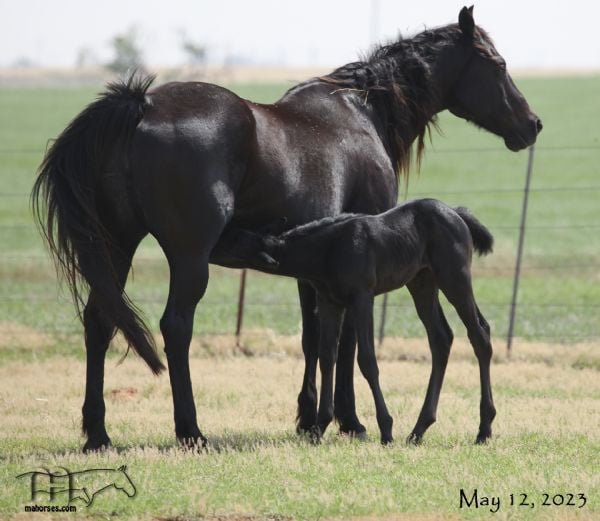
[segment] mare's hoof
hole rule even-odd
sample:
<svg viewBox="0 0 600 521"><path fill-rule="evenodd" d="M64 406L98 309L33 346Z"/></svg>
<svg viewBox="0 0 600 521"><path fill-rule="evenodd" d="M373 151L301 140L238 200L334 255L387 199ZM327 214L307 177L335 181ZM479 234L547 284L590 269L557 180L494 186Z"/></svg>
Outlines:
<svg viewBox="0 0 600 521"><path fill-rule="evenodd" d="M107 437L96 440L90 439L86 440L88 441L84 444L82 451L85 453L103 452L111 448L112 446L111 440Z"/></svg>
<svg viewBox="0 0 600 521"><path fill-rule="evenodd" d="M490 441L491 437L491 432L487 433L484 433L480 432L477 436L475 442L475 444L479 445L483 445L488 443Z"/></svg>
<svg viewBox="0 0 600 521"><path fill-rule="evenodd" d="M422 435L418 435L414 432L413 432L406 438L406 443L410 445L419 445L422 443L423 437Z"/></svg>
<svg viewBox="0 0 600 521"><path fill-rule="evenodd" d="M207 447L208 440L201 434L197 436L177 437L179 443L182 448L194 452L201 451Z"/></svg>
<svg viewBox="0 0 600 521"><path fill-rule="evenodd" d="M340 429L339 434L341 436L346 436L352 439L355 439L362 442L363 441L367 441L368 437L366 430L367 429L360 431L344 431Z"/></svg>
<svg viewBox="0 0 600 521"><path fill-rule="evenodd" d="M390 436L382 436L381 439L381 443L383 446L387 446L393 443L393 436L389 435Z"/></svg>
<svg viewBox="0 0 600 521"><path fill-rule="evenodd" d="M343 436L349 436L350 438L357 439L360 441L367 441L367 433L366 429L362 424L358 423L356 426L348 427L340 426L339 434Z"/></svg>
<svg viewBox="0 0 600 521"><path fill-rule="evenodd" d="M312 444L317 445L321 443L322 438L323 434L321 428L317 425L313 425L315 426L312 426L308 433L309 439Z"/></svg>

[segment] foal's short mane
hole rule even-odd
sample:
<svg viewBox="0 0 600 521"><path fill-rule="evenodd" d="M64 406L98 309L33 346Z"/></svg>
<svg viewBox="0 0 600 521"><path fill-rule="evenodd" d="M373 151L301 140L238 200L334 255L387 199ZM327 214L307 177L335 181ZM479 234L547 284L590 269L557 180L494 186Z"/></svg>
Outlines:
<svg viewBox="0 0 600 521"><path fill-rule="evenodd" d="M436 105L435 93L431 79L432 66L440 52L446 47L461 41L474 47L476 52L491 58L499 58L488 35L481 29L476 26L473 39L467 41L457 23L424 31L410 38L400 38L392 43L377 46L361 60L341 66L329 74L318 78L322 82L330 83L340 89L363 91L364 103L370 103L379 115L387 129L388 147L398 175L403 174L407 176L411 162L411 143L417 131L416 163L419 168L425 145L425 135L431 132L430 125L436 126L436 119L431 108Z"/></svg>
<svg viewBox="0 0 600 521"><path fill-rule="evenodd" d="M281 238L296 238L306 236L311 234L323 227L344 222L354 218L363 216L363 214L349 213L344 213L331 217L327 217L298 226L287 231L280 235Z"/></svg>

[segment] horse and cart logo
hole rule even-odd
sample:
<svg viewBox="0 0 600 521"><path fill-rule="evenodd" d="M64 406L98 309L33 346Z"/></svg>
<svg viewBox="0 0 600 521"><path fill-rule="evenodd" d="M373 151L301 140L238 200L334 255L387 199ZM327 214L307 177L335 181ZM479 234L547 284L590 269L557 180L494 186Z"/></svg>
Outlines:
<svg viewBox="0 0 600 521"><path fill-rule="evenodd" d="M107 468L101 468L89 469L73 472L63 467L59 467L56 471L51 471L45 468L23 473L15 477L18 479L30 477L31 501L35 502L43 498L51 502L57 499L66 499L69 505L78 500L82 501L89 508L94 502L97 496L111 489L115 489L132 498L137 494L137 490L127 471L127 466L122 466L115 469Z"/></svg>

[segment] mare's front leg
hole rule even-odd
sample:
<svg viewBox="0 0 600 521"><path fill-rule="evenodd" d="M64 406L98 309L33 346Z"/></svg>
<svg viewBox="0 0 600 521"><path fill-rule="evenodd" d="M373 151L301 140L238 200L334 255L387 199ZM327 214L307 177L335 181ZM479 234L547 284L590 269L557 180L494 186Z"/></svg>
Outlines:
<svg viewBox="0 0 600 521"><path fill-rule="evenodd" d="M317 424L317 403L316 372L318 357L319 325L319 320L317 314L317 308L316 291L309 283L298 281L298 287L302 316L302 348L305 360L305 367L302 387L298 397L298 406L296 424L297 433L309 432Z"/></svg>
<svg viewBox="0 0 600 521"><path fill-rule="evenodd" d="M356 333L351 314L347 313L344 317L339 343L338 360L337 360L334 402L334 413L340 427L340 433L356 437L362 439L366 438L366 429L360 422L356 413L355 397L353 376L356 350Z"/></svg>
<svg viewBox="0 0 600 521"><path fill-rule="evenodd" d="M338 343L342 321L344 314L344 309L319 295L318 300L318 313L320 326L319 345L319 363L321 374L321 389L317 419L317 423L312 432L315 442L320 439L333 419L334 414L333 399L333 391L334 379L333 374L337 357Z"/></svg>
<svg viewBox="0 0 600 521"><path fill-rule="evenodd" d="M170 268L170 284L168 302L160 323L160 327L165 343L174 408L175 431L178 440L184 447L203 447L207 441L198 427L189 366L189 347L192 336L194 315L197 304L204 294L208 283L208 255L182 255L166 251Z"/></svg>
<svg viewBox="0 0 600 521"><path fill-rule="evenodd" d="M393 420L388 411L379 382L379 371L374 348L373 323L373 296L369 294L356 296L352 305L353 322L356 328L358 343L358 362L360 370L370 386L375 402L377 420L381 435L381 444L387 444L393 441L392 432Z"/></svg>

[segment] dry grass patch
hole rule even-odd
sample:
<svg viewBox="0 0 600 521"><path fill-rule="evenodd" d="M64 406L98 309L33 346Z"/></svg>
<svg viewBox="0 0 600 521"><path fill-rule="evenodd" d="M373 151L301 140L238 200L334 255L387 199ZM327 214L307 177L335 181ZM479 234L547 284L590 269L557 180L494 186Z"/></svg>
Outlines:
<svg viewBox="0 0 600 521"><path fill-rule="evenodd" d="M276 435L292 435L295 412L295 399L302 380L304 361L297 357L216 355L209 357L194 357L190 362L201 428L211 438L249 432ZM500 437L532 432L554 435L561 433L567 424L569 432L598 440L600 417L597 405L600 398L600 382L594 369L577 369L556 360L553 366L535 361L505 360L492 366L492 376L498 413L494 433ZM80 441L78 430L84 385L85 367L84 362L63 358L54 358L36 363L9 362L0 368L0 394L4 408L4 436L23 440L46 435L68 441L67 446L79 445ZM137 357L130 355L122 364L114 356L107 360L105 388L108 427L116 443L131 446L172 440L172 403L168 376L153 377ZM479 378L477 364L459 355L450 360L439 406L438 423L432 427L432 432L459 437L475 435L478 420ZM409 432L422 404L430 371L429 364L384 356L380 364L382 385L395 423L396 438L402 438ZM358 411L373 436L377 430L371 393L363 379L357 374L356 381ZM222 352L231 352L225 339Z"/></svg>
<svg viewBox="0 0 600 521"><path fill-rule="evenodd" d="M285 355L285 350L294 348L298 339L272 336L269 341L256 341L257 356L236 356L232 337L196 339L191 366L200 425L211 444L203 455L181 451L174 440L171 391L166 374L155 378L138 358L132 355L119 365L120 350L107 360L105 387L108 432L117 448L102 454L82 455L79 450L83 442L80 429L85 363L60 356L28 363L9 361L0 366L1 445L3 462L0 477L6 484L5 496L0 499L0 515L13 515L22 510L24 489L13 476L41 466L77 469L129 465L141 494L134 501L116 493L97 505L91 516L146 519L150 516L162 519L325 519L396 520L462 519L466 514L457 508L458 489L477 487L498 495L585 492L590 503L583 511L539 509L525 515L526 519L592 519L599 513L600 479L594 462L600 449L600 381L594 368L573 369L571 359L587 351L588 346L575 346L575 354L559 347L550 365L542 359L551 353L551 346L519 346L519 358L497 360L491 367L498 415L494 425L494 440L486 447L474 447L479 412L479 375L470 347L459 341L449 364L437 418L420 447L407 447L402 441L415 422L425 394L430 367L428 361L404 356L418 346L402 340L386 347L380 363L382 385L394 421L395 445L384 449L379 444L373 402L367 385L358 374L356 380L358 411L370 434L370 441L363 443L337 436L333 426L319 448L294 434L295 401L305 366L302 357ZM522 511L504 507L495 519L522 519ZM487 517L472 512L467 517ZM202 343L210 343L208 353Z"/></svg>
<svg viewBox="0 0 600 521"><path fill-rule="evenodd" d="M26 348L32 352L47 348L53 345L54 341L52 336L22 324L6 322L0 322L0 349L10 347L18 346L22 348Z"/></svg>

